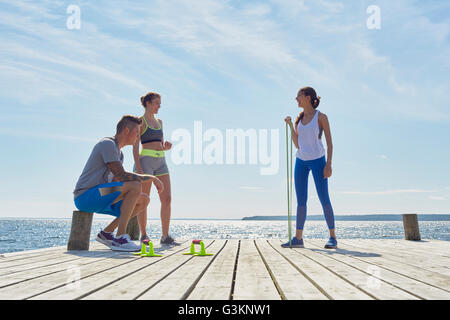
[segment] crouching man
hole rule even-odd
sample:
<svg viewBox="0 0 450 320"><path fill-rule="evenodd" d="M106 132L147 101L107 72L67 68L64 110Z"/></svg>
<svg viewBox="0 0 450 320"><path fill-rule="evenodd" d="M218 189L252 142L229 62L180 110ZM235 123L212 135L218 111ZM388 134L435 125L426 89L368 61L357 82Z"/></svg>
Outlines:
<svg viewBox="0 0 450 320"><path fill-rule="evenodd" d="M95 145L79 178L74 191L74 199L75 205L80 211L112 215L116 217L111 223L98 234L96 240L116 251L139 251L140 247L131 241L129 236L126 232L128 221L133 217L143 212L149 202L149 198L141 189L142 184L153 182L159 194L163 191L163 184L158 178L152 175L126 172L123 167L123 154L121 150L124 146L133 145L139 138L141 119L130 115L125 115L117 125L115 137L106 137L102 139ZM112 234L117 227L116 237Z"/></svg>

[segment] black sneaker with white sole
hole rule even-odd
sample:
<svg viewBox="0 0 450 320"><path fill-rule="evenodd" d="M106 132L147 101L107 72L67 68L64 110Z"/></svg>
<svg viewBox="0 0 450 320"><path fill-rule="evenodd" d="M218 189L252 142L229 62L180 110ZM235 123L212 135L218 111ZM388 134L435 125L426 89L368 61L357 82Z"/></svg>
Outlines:
<svg viewBox="0 0 450 320"><path fill-rule="evenodd" d="M169 235L165 236L167 237L161 238L160 243L166 245L179 245L181 244L177 242Z"/></svg>

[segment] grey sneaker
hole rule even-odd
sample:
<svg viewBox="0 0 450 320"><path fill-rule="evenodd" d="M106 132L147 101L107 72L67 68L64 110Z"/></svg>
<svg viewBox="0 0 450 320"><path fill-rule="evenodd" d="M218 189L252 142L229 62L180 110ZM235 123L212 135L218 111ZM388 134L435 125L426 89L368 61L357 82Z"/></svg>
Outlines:
<svg viewBox="0 0 450 320"><path fill-rule="evenodd" d="M172 245L179 245L181 244L177 242L169 235L165 236L167 237L161 238L160 242L161 244Z"/></svg>
<svg viewBox="0 0 450 320"><path fill-rule="evenodd" d="M97 241L111 248L114 238L113 233L109 233L102 230L97 234L96 241Z"/></svg>
<svg viewBox="0 0 450 320"><path fill-rule="evenodd" d="M130 236L127 234L123 234L118 238L114 238L114 240L112 243L111 249L114 251L126 251L130 252L137 251L141 250L141 248L131 241Z"/></svg>

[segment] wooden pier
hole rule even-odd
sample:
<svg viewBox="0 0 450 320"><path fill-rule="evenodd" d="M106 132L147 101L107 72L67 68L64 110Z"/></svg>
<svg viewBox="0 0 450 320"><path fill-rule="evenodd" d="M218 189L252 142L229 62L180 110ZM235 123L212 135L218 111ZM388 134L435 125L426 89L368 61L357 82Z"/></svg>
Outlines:
<svg viewBox="0 0 450 320"><path fill-rule="evenodd" d="M339 248L335 250L324 249L325 239L305 239L305 249L285 249L280 247L282 241L278 239L258 239L252 240L205 240L206 250L214 256L194 256L181 254L189 251L190 241L185 241L179 246L162 246L155 240L155 251L163 257L141 257L126 253L112 251L100 243L92 242L89 251L67 251L66 246L5 254L0 255L0 299L37 299L41 300L92 299L209 300L304 300L374 300L437 300L450 300L450 242L434 240L415 241L397 240L338 239Z"/></svg>

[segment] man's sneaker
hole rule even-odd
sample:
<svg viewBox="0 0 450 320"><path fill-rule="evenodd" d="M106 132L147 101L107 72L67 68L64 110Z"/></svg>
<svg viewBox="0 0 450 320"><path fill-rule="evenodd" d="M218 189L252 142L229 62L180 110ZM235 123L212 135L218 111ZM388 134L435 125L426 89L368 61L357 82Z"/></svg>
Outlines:
<svg viewBox="0 0 450 320"><path fill-rule="evenodd" d="M296 248L304 248L304 246L303 239L298 240L296 237L293 237L292 241L291 239L291 247L289 241L280 245L284 248L291 248L289 247Z"/></svg>
<svg viewBox="0 0 450 320"><path fill-rule="evenodd" d="M142 244L149 245L150 240L151 241L147 235L142 235L140 239L140 243Z"/></svg>
<svg viewBox="0 0 450 320"><path fill-rule="evenodd" d="M97 234L96 241L97 241L109 247L111 247L112 243L114 239L113 233L109 233L102 230Z"/></svg>
<svg viewBox="0 0 450 320"><path fill-rule="evenodd" d="M127 252L134 251L139 251L142 249L141 248L131 241L130 236L127 234L123 234L118 238L114 238L114 240L112 243L111 249L114 251L129 251Z"/></svg>
<svg viewBox="0 0 450 320"><path fill-rule="evenodd" d="M334 238L330 237L327 243L325 244L325 248L330 249L336 249L337 247L337 240Z"/></svg>
<svg viewBox="0 0 450 320"><path fill-rule="evenodd" d="M181 244L177 242L169 235L165 236L167 237L161 238L160 242L161 244L172 245L177 245Z"/></svg>

